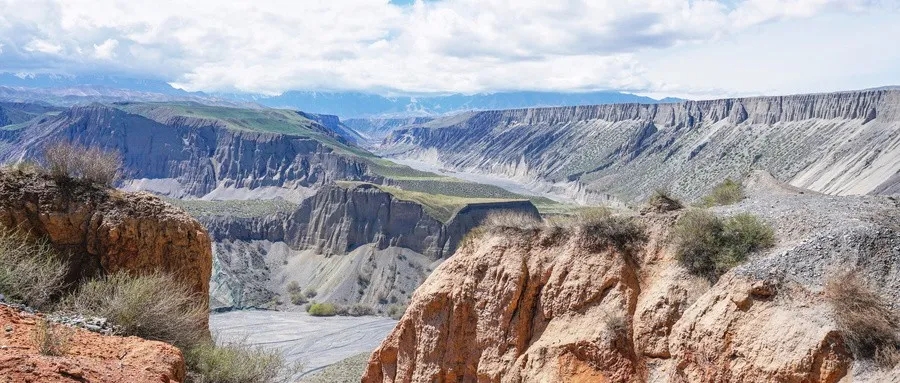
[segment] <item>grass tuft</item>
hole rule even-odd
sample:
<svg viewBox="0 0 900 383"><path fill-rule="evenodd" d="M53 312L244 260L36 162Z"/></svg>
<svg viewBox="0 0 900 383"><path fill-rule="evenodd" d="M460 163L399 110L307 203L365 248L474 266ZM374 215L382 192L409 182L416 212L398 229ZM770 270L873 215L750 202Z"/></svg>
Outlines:
<svg viewBox="0 0 900 383"><path fill-rule="evenodd" d="M78 179L102 185L111 186L121 178L122 159L121 154L114 151L104 151L98 148L91 148L72 143L62 142L47 145L44 150L44 158L47 172L59 182Z"/></svg>
<svg viewBox="0 0 900 383"><path fill-rule="evenodd" d="M49 308L63 291L66 285L65 278L69 268L47 240L35 240L21 231L13 231L0 227L0 292L9 300L25 304L31 307L44 310Z"/></svg>
<svg viewBox="0 0 900 383"><path fill-rule="evenodd" d="M835 274L828 279L825 286L825 294L832 306L837 327L856 358L872 360L881 367L891 368L900 362L900 319L889 307L883 298L874 291L857 271L849 271Z"/></svg>
<svg viewBox="0 0 900 383"><path fill-rule="evenodd" d="M292 366L287 363L280 352L247 345L243 342L233 342L216 346L211 343L204 343L190 349L185 355L185 359L188 370L188 382L195 383L272 383L291 382L292 378L299 370L299 366Z"/></svg>
<svg viewBox="0 0 900 383"><path fill-rule="evenodd" d="M702 205L706 207L719 206L734 204L740 202L744 197L744 192L743 185L739 182L727 178L713 189L711 193L702 200Z"/></svg>
<svg viewBox="0 0 900 383"><path fill-rule="evenodd" d="M33 340L36 348L41 355L52 356L62 356L66 354L71 346L70 341L74 333L74 329L61 325L55 324L45 318L41 318L36 321L33 334Z"/></svg>
<svg viewBox="0 0 900 383"><path fill-rule="evenodd" d="M118 335L132 335L151 340L157 340L173 344L183 349L187 349L208 337L207 325L208 313L202 302L188 287L167 274L157 273L135 276L122 272L87 282L63 303L64 310L106 318L116 326Z"/></svg>

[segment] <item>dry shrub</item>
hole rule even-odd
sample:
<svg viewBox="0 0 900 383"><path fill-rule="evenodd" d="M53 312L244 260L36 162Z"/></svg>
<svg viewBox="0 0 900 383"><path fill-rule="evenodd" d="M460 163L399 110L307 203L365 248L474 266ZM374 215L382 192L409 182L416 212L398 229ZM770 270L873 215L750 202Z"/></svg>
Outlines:
<svg viewBox="0 0 900 383"><path fill-rule="evenodd" d="M724 181L716 186L709 195L704 198L702 204L707 207L733 204L741 201L744 197L744 192L743 185L739 182L726 178Z"/></svg>
<svg viewBox="0 0 900 383"><path fill-rule="evenodd" d="M685 213L676 223L673 233L676 249L676 257L691 273L705 277L713 282L731 268L743 262L749 254L774 245L774 233L772 229L754 216L746 213L737 215L724 220L705 210L692 210Z"/></svg>
<svg viewBox="0 0 900 383"><path fill-rule="evenodd" d="M157 273L135 276L122 272L87 282L72 296L67 299L64 306L67 311L107 318L116 328L119 335L132 335L147 339L157 340L173 344L183 349L187 349L208 337L206 325L208 318L208 312L202 303L203 299L195 294L184 284L167 274Z"/></svg>
<svg viewBox="0 0 900 383"><path fill-rule="evenodd" d="M187 381L194 383L273 383L293 381L293 376L300 371L300 366L293 366L288 364L281 353L276 350L267 350L260 347L247 345L246 342L233 342L219 345L204 343L192 348L185 353L185 359L187 367Z"/></svg>
<svg viewBox="0 0 900 383"><path fill-rule="evenodd" d="M891 367L900 362L900 319L874 290L868 286L863 277L856 271L836 273L828 279L825 286L825 294L832 306L837 327L856 358L873 360L881 367Z"/></svg>
<svg viewBox="0 0 900 383"><path fill-rule="evenodd" d="M76 179L84 180L88 182L111 186L121 177L122 157L117 151L104 151L98 148L82 146L74 143L58 142L46 146L44 152L45 165L50 175L59 181L66 181Z"/></svg>
<svg viewBox="0 0 900 383"><path fill-rule="evenodd" d="M357 317L360 316L374 315L375 311L373 307L369 305L366 305L357 303L349 307L346 311L346 315Z"/></svg>
<svg viewBox="0 0 900 383"><path fill-rule="evenodd" d="M36 240L20 231L13 231L0 227L0 290L9 300L16 301L38 309L48 309L52 304L54 299L58 297L66 286L65 277L69 268L47 240Z"/></svg>
<svg viewBox="0 0 900 383"><path fill-rule="evenodd" d="M36 321L33 334L33 340L36 348L41 355L52 356L64 356L70 347L70 341L74 333L74 329L61 325L55 324L45 318L41 318Z"/></svg>
<svg viewBox="0 0 900 383"><path fill-rule="evenodd" d="M540 218L533 215L521 212L511 211L500 211L489 214L484 220L481 226L489 230L503 230L526 231L532 231L541 229L543 224Z"/></svg>
<svg viewBox="0 0 900 383"><path fill-rule="evenodd" d="M643 227L634 218L614 215L607 209L592 209L577 215L575 222L582 232L585 240L584 246L591 251L600 251L610 247L626 253L630 253L647 241L647 236Z"/></svg>
<svg viewBox="0 0 900 383"><path fill-rule="evenodd" d="M682 202L676 198L668 191L664 189L656 189L648 200L646 210L663 213L682 209L684 206Z"/></svg>

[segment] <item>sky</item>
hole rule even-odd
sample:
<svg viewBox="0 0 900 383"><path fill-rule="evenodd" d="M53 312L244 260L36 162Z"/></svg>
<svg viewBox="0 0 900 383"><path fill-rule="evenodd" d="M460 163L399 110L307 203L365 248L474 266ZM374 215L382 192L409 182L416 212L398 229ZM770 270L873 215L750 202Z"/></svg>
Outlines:
<svg viewBox="0 0 900 383"><path fill-rule="evenodd" d="M600 90L616 90L661 97L699 98L820 92L900 85L900 0L559 0L323 0L259 1L0 0L0 72L31 74L105 74L162 80L189 91L277 94L288 90L359 91L386 95L489 92L527 90L573 92Z"/></svg>

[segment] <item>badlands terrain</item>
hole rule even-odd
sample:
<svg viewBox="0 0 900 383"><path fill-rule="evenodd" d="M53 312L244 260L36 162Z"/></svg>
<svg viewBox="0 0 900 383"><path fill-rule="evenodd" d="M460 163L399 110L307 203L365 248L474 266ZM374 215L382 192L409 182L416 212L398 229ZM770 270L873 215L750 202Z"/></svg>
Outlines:
<svg viewBox="0 0 900 383"><path fill-rule="evenodd" d="M282 352L289 361L304 364L294 377L310 381L414 382L451 381L526 382L846 382L899 380L900 342L897 295L900 291L900 188L900 91L887 89L821 94L644 104L595 105L467 112L433 117L349 119L282 109L189 102L109 102L62 106L31 102L0 102L0 162L11 164L0 177L0 224L24 228L70 255L72 281L124 270L165 270L190 286L213 313L208 326L221 340L238 339ZM725 222L749 216L771 230L771 244L745 247L746 254L706 275L687 263L677 236L680 221L702 210ZM82 184L74 190L31 168L49 145L68 142L122 154L122 179L111 189ZM874 343L861 342L855 329L868 328L841 315L850 311L834 292L835 280L856 288L876 309L881 326ZM116 348L157 347L162 355L134 363L178 381L185 377L184 361L170 356L164 345L115 340ZM4 317L13 326L39 324L40 320L13 310ZM735 180L730 201L711 200L726 179ZM97 355L97 364L82 370L82 378L102 374L108 361ZM78 377L67 369L43 373ZM48 363L28 350L37 367Z"/></svg>

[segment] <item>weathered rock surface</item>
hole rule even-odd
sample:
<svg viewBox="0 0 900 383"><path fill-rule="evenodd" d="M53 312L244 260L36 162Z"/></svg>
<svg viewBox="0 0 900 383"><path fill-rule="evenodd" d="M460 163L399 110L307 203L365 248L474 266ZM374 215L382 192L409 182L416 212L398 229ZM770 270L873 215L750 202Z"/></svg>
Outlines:
<svg viewBox="0 0 900 383"><path fill-rule="evenodd" d="M900 143L900 90L871 90L854 92L682 102L673 104L628 104L524 109L470 113L412 125L396 130L386 138L379 151L390 156L428 161L449 169L507 176L541 188L564 188L572 198L585 202L604 202L607 192L624 200L644 200L655 188L666 187L683 197L696 198L726 177L740 178L753 168L766 170L793 185L829 194L855 195L873 192L891 193L896 191L900 159L896 146Z"/></svg>
<svg viewBox="0 0 900 383"><path fill-rule="evenodd" d="M44 144L58 140L79 142L107 149L114 149L122 153L128 179L124 185L131 190L146 190L174 197L204 197L224 199L240 198L253 190L272 189L267 193L298 200L312 193L307 189L338 180L366 180L366 165L352 156L342 155L310 134L272 133L228 128L222 121L165 114L154 109L145 116L111 106L93 104L66 109L57 116L35 121L20 129L0 132L0 140L10 145L10 150L0 154L0 162L24 158L39 158ZM313 133L336 142L341 140L336 134L314 122L309 121Z"/></svg>
<svg viewBox="0 0 900 383"><path fill-rule="evenodd" d="M778 246L729 272L713 285L690 274L675 261L666 237L679 212L641 216L650 239L638 252L629 254L612 249L592 251L581 245L586 233L575 233L562 240L548 240L549 232L523 231L495 231L467 244L437 269L415 293L405 316L372 357L362 382L744 382L748 381L801 382L875 381L891 373L860 367L864 362L855 361L835 324L831 307L821 292L829 270L853 268L860 270L888 301L900 291L900 205L885 197L839 197L786 193L774 199L752 199L716 211L726 215L750 211L763 217L776 231ZM785 215L784 211L802 210L802 216Z"/></svg>
<svg viewBox="0 0 900 383"><path fill-rule="evenodd" d="M221 216L202 218L216 242L217 259L212 282L215 301L243 307L266 303L274 296L272 292L280 290L291 280L302 282L304 286L319 288L323 295L342 303L364 302L385 305L395 295L405 301L427 272L423 271L432 263L451 256L464 235L492 212L511 211L538 216L536 208L528 201L515 201L473 204L463 207L446 223L429 215L419 203L399 199L375 186L365 184L353 187L326 186L313 196L301 202L296 211L261 217L238 218ZM298 259L305 260L301 266ZM273 282L273 278L284 282ZM340 292L329 296L332 291Z"/></svg>
<svg viewBox="0 0 900 383"><path fill-rule="evenodd" d="M0 225L10 228L18 228L47 239L64 254L69 257L70 281L120 271L143 273L157 270L169 273L190 286L205 303L208 297L211 268L211 242L204 227L184 212L152 195L144 193L131 193L75 182L59 184L47 176L0 170Z"/></svg>
<svg viewBox="0 0 900 383"><path fill-rule="evenodd" d="M31 382L51 383L102 382L183 382L185 375L185 365L182 354L176 347L160 342L131 337L105 336L82 329L70 328L71 333L63 356L42 356L36 348L33 339L36 322L40 320L39 316L22 312L0 304L0 382L8 383Z"/></svg>

